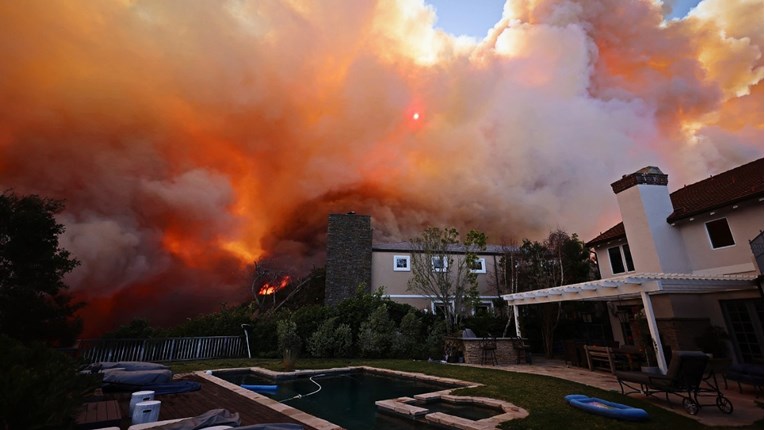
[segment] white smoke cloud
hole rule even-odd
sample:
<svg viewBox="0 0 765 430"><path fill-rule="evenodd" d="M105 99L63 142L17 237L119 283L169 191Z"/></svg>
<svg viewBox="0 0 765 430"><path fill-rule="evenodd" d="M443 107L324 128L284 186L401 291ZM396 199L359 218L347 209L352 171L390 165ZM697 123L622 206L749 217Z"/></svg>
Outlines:
<svg viewBox="0 0 765 430"><path fill-rule="evenodd" d="M210 297L235 300L244 262L267 256L296 272L322 264L326 214L351 210L372 215L377 240L407 240L428 224L483 229L494 242L540 237L554 227L577 233L586 240L616 223L619 214L609 184L626 173L654 164L669 174L671 189L762 156L762 1L705 0L685 19L665 22L662 5L652 0L510 0L503 15L483 40L456 39L434 28L435 11L421 0L368 1L112 1L90 2L0 2L0 37L11 42L0 45L0 150L0 186L66 200L64 245L83 263L68 279L74 292L95 299L93 320L112 312L115 323L131 315L115 302L151 296L146 313L180 295L199 302L187 309L210 307Z"/></svg>

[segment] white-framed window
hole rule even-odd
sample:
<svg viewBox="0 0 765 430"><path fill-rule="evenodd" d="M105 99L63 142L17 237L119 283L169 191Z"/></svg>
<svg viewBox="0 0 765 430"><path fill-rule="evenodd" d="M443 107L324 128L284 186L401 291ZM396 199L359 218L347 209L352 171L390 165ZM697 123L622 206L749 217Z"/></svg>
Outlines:
<svg viewBox="0 0 765 430"><path fill-rule="evenodd" d="M448 268L448 258L445 256L432 256L431 259L432 268L434 272L446 272Z"/></svg>
<svg viewBox="0 0 765 430"><path fill-rule="evenodd" d="M609 248L607 249L613 275L627 272L633 272L635 269L628 243L623 245Z"/></svg>
<svg viewBox="0 0 765 430"><path fill-rule="evenodd" d="M494 307L493 302L489 301L481 301L480 303L476 304L473 308L473 315L477 315L482 313L485 314L493 314L493 311Z"/></svg>
<svg viewBox="0 0 765 430"><path fill-rule="evenodd" d="M410 259L410 255L393 255L393 271L411 271Z"/></svg>
<svg viewBox="0 0 765 430"><path fill-rule="evenodd" d="M486 268L486 259L484 258L478 258L471 264L470 271L473 273L487 273Z"/></svg>
<svg viewBox="0 0 765 430"><path fill-rule="evenodd" d="M454 309L453 308L453 302L445 303L441 301L431 301L431 312L435 315L443 316L446 312L447 305L450 310Z"/></svg>
<svg viewBox="0 0 765 430"><path fill-rule="evenodd" d="M735 241L726 218L722 218L715 220L705 223L706 229L712 248L716 249L728 247L735 245Z"/></svg>

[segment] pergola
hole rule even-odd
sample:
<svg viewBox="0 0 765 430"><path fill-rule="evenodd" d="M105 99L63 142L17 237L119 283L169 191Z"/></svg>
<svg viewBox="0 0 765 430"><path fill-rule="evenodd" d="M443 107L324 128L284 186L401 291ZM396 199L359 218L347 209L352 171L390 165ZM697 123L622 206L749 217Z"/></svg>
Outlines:
<svg viewBox="0 0 765 430"><path fill-rule="evenodd" d="M657 363L663 373L667 372L667 366L662 345L659 341L659 333L650 296L662 294L700 294L753 289L757 289L755 275L703 275L668 273L636 273L600 280L580 283L545 289L502 295L503 299L513 307L516 326L516 334L521 337L518 321L518 306L556 302L585 300L608 301L641 298L650 332L656 351Z"/></svg>

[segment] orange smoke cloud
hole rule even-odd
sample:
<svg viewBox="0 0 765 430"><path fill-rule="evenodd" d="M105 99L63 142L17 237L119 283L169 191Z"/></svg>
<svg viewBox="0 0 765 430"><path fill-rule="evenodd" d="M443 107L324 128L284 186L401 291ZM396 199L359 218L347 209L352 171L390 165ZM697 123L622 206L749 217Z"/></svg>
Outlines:
<svg viewBox="0 0 765 430"><path fill-rule="evenodd" d="M436 13L421 0L367 1L226 1L222 2L117 0L93 2L35 0L0 3L0 159L0 187L66 199L64 246L83 263L67 280L75 295L91 302L84 314L89 335L141 316L162 324L248 298L247 263L265 257L295 276L323 263L327 213L354 211L373 215L376 240L407 240L428 224L484 229L493 242L539 236L558 226L586 238L611 226L591 224L593 219L614 219L617 210L608 185L622 174L647 165L661 165L675 187L763 155L762 1L704 0L686 19L664 22L660 5L652 0L507 1L503 17L483 40L456 38L435 29Z"/></svg>

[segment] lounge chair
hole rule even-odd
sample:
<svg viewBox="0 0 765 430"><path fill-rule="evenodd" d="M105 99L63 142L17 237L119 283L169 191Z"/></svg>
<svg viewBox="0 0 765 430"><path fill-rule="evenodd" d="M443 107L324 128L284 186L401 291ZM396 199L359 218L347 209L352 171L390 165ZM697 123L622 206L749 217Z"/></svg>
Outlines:
<svg viewBox="0 0 765 430"><path fill-rule="evenodd" d="M150 423L137 424L129 427L128 430L142 430L146 429L159 430L197 430L213 428L231 428L239 426L240 422L239 414L235 412L231 412L225 409L212 409L199 416L181 419L161 421Z"/></svg>
<svg viewBox="0 0 765 430"><path fill-rule="evenodd" d="M708 388L702 389L701 384L706 374L709 357L701 351L674 351L667 374L663 375L632 371L618 371L614 373L620 385L622 394L642 393L648 396L658 393L664 393L667 401L669 402L669 394L677 395L682 398L682 406L690 415L697 415L702 405L699 400L700 393L713 392L716 399L715 405L724 413L731 413L734 405L715 387L713 391Z"/></svg>
<svg viewBox="0 0 765 430"><path fill-rule="evenodd" d="M166 365L148 362L100 362L90 366L83 372L92 373L98 373L102 375L102 388L106 391L128 391L151 390L157 395L179 393L198 390L202 387L198 382L183 380L173 380L173 373Z"/></svg>

